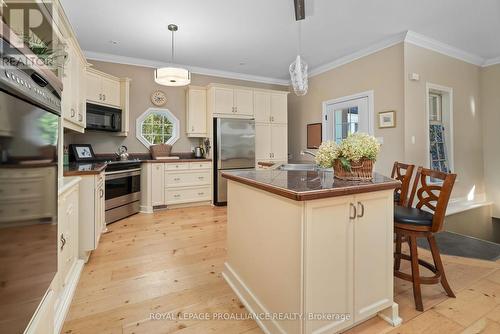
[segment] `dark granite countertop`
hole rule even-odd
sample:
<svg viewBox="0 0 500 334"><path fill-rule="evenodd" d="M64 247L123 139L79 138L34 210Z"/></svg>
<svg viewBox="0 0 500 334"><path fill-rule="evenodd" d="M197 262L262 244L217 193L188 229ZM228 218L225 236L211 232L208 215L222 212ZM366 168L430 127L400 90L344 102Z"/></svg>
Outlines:
<svg viewBox="0 0 500 334"><path fill-rule="evenodd" d="M231 171L223 172L222 176L228 179L255 187L284 197L299 201L303 201L368 192L394 189L400 186L400 182L377 173L374 173L374 178L370 181L346 181L334 178L332 171L292 171L270 170L248 170L244 171Z"/></svg>
<svg viewBox="0 0 500 334"><path fill-rule="evenodd" d="M77 163L75 162L68 165L64 166L63 175L66 176L71 176L94 175L99 174L104 171L107 166L107 162L81 162ZM154 160L148 159L142 160L131 160L132 162L134 161L142 163L175 163L198 162L206 162L213 161L210 159L201 159L189 158L187 159L166 159Z"/></svg>

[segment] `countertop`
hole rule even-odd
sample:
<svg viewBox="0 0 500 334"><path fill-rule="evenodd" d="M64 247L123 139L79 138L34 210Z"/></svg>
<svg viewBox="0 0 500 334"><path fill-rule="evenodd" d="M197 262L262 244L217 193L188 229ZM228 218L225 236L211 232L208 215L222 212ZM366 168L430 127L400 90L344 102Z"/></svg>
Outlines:
<svg viewBox="0 0 500 334"><path fill-rule="evenodd" d="M244 171L231 171L223 172L222 176L230 180L242 183L248 185L297 201L303 201L376 191L394 189L400 186L400 182L377 173L374 173L374 178L369 181L346 181L333 178L333 171L292 171L270 170L248 170Z"/></svg>
<svg viewBox="0 0 500 334"><path fill-rule="evenodd" d="M64 166L63 174L66 178L66 176L71 176L94 175L99 174L104 171L107 166L107 162L97 162L99 163L91 162L81 162L79 163L71 163L68 165ZM210 159L193 159L189 158L187 159L171 159L149 160L151 159L143 160L134 160L141 163L175 163L198 162L204 162L213 161Z"/></svg>

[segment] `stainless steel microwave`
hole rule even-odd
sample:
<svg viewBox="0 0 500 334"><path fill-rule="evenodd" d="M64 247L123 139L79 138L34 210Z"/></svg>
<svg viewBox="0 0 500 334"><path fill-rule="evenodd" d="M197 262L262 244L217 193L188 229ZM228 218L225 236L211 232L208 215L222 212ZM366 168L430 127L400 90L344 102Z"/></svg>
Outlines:
<svg viewBox="0 0 500 334"><path fill-rule="evenodd" d="M98 105L97 104L87 103L86 128L89 130L94 130L114 132L121 132L121 127L122 119L121 121L122 112L120 109Z"/></svg>

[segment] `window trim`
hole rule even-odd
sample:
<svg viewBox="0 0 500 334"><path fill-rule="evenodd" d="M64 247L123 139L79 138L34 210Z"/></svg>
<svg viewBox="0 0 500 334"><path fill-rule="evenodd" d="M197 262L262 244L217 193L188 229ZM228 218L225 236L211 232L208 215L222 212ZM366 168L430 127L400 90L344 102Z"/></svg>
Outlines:
<svg viewBox="0 0 500 334"><path fill-rule="evenodd" d="M168 109L156 108L148 108L145 112L140 115L136 120L136 138L145 146L149 149L152 144L147 141L144 137L142 131L142 124L149 115L153 113L165 115L172 123L172 137L164 144L173 145L180 137L180 122L178 118Z"/></svg>
<svg viewBox="0 0 500 334"><path fill-rule="evenodd" d="M445 112L449 112L449 136L450 140L447 144L448 148L448 165L449 169L452 173L455 171L454 158L454 149L453 114L453 88L427 82L426 83L425 97L426 105L426 164L427 168L432 168L430 156L430 138L429 134L430 114L430 110L429 105L430 101L429 96L433 91L437 91L441 93L441 108L442 112L441 121L444 124Z"/></svg>
<svg viewBox="0 0 500 334"><path fill-rule="evenodd" d="M356 100L362 98L368 98L368 111L367 109L368 117L368 134L374 136L374 91L372 90L362 92L325 101L322 102L322 141L328 140L328 131L325 120L327 113L328 106L332 104L336 104L341 103L348 102L352 100Z"/></svg>

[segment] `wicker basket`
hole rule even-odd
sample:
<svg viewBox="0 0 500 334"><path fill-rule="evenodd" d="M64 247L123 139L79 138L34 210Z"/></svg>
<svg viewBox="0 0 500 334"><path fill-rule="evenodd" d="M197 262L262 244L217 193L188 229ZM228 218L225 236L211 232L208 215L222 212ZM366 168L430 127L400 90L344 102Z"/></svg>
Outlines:
<svg viewBox="0 0 500 334"><path fill-rule="evenodd" d="M344 169L339 159L336 159L334 162L333 170L334 168L334 177L342 180L363 181L371 180L373 177L373 160L363 159L358 162L351 162L351 172Z"/></svg>

